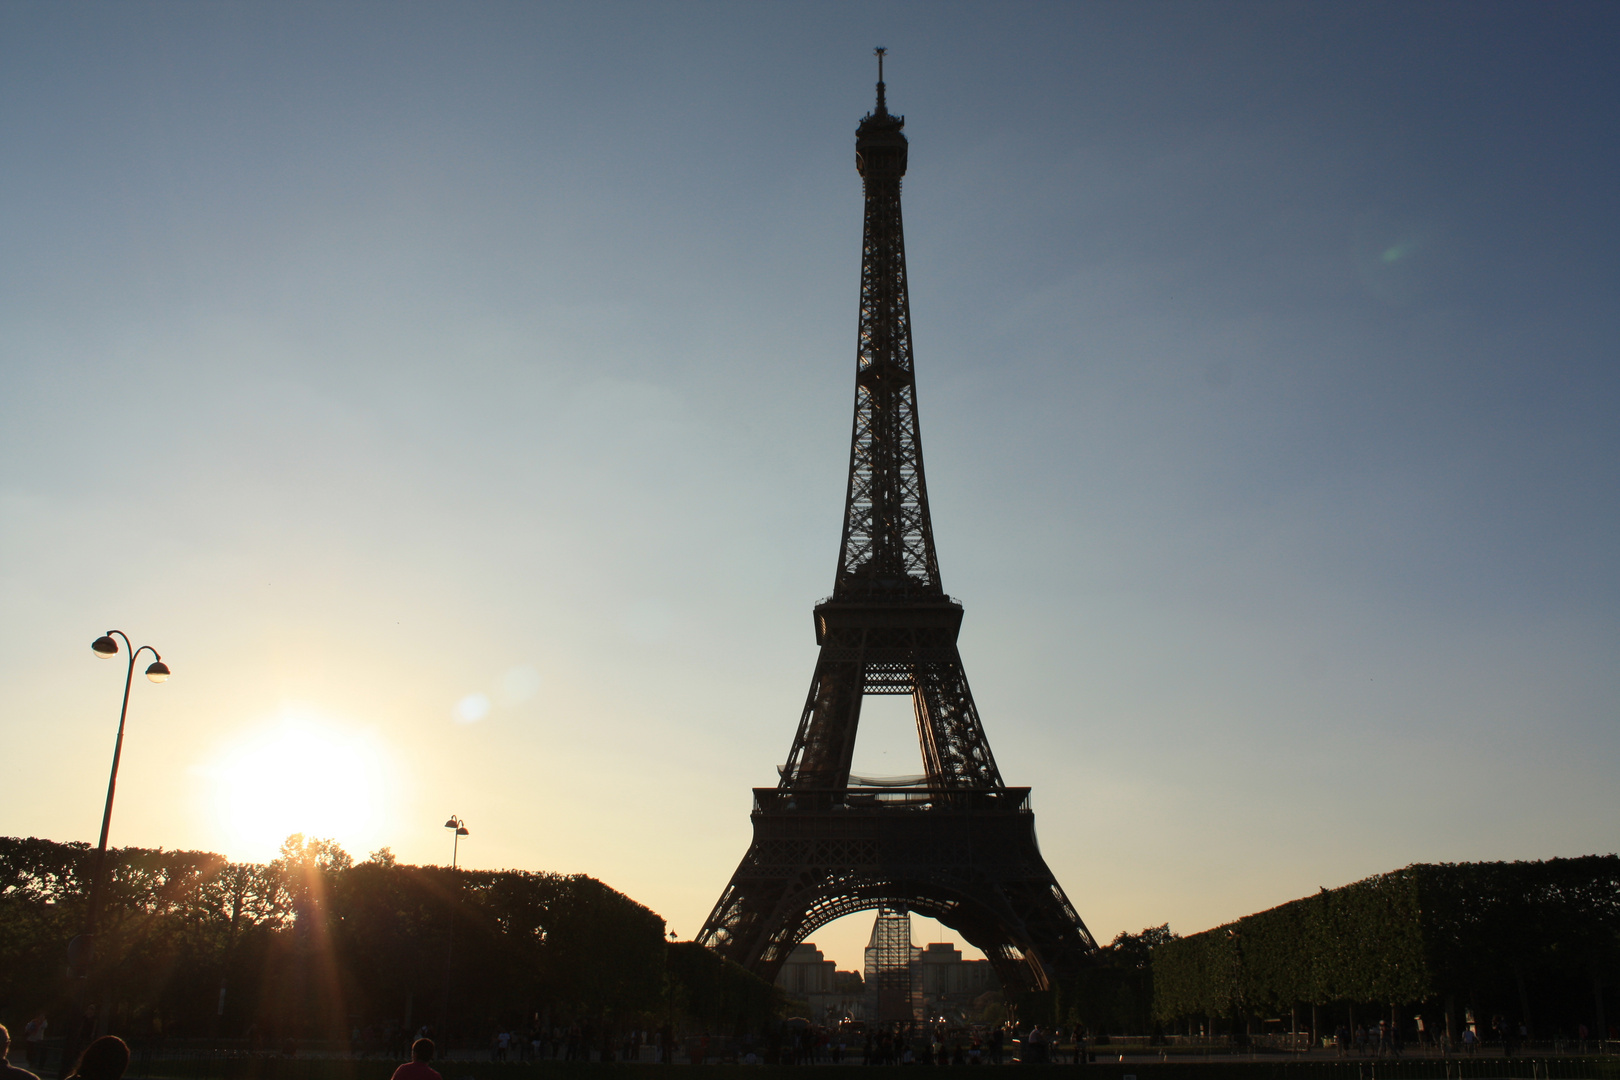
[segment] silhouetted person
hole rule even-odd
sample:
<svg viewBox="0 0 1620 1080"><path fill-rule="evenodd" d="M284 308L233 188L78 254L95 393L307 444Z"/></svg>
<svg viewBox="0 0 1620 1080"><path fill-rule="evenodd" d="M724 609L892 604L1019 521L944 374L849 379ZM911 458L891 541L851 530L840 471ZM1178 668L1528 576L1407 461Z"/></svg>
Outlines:
<svg viewBox="0 0 1620 1080"><path fill-rule="evenodd" d="M40 1011L25 1027L24 1038L24 1062L33 1068L43 1068L45 1059L44 1045L49 1022L44 1011Z"/></svg>
<svg viewBox="0 0 1620 1080"><path fill-rule="evenodd" d="M0 1025L0 1080L40 1080L35 1074L26 1070L12 1066L7 1058L9 1052L10 1042L9 1031L4 1025Z"/></svg>
<svg viewBox="0 0 1620 1080"><path fill-rule="evenodd" d="M434 1056L435 1046L431 1039L423 1037L415 1040L411 1046L411 1062L399 1065L392 1075L392 1080L442 1080L441 1074L427 1064Z"/></svg>
<svg viewBox="0 0 1620 1080"><path fill-rule="evenodd" d="M129 1048L123 1040L115 1036L108 1035L95 1039L80 1055L73 1076L83 1080L120 1080L128 1066L130 1058Z"/></svg>

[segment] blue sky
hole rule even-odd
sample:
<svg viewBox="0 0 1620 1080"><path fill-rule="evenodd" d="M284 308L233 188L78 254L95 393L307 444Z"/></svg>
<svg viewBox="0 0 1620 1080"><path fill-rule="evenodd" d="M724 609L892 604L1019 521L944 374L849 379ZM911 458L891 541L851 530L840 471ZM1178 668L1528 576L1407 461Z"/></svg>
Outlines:
<svg viewBox="0 0 1620 1080"><path fill-rule="evenodd" d="M295 827L415 861L443 860L450 812L469 820L469 864L592 872L694 933L748 842L748 791L785 758L815 657L808 610L832 585L849 434L861 207L852 130L872 102L872 45L889 47L889 100L913 140L905 200L923 434L944 583L966 606L963 653L1004 776L1034 786L1042 850L1099 937L1167 921L1183 933L1411 861L1532 858L1614 850L1620 812L1618 339L1620 19L1611 5L1103 4L10 4L0 11L0 597L0 719L13 763L0 796L6 832L93 839L122 676L85 647L111 625L163 649L176 678L135 689L113 841L260 856ZM856 763L869 772L913 772L908 718L873 702ZM845 966L865 926L822 935Z"/></svg>

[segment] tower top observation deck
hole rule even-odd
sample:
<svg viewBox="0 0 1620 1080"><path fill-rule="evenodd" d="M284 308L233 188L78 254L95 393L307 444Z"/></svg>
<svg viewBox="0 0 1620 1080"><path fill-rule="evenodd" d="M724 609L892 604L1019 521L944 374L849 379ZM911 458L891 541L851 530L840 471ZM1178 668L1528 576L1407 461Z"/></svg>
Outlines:
<svg viewBox="0 0 1620 1080"><path fill-rule="evenodd" d="M865 178L889 177L898 178L906 172L908 142L903 133L904 117L890 114L887 109L882 67L886 48L875 49L879 64L879 77L876 87L876 104L874 110L863 118L857 129L856 159L858 172Z"/></svg>

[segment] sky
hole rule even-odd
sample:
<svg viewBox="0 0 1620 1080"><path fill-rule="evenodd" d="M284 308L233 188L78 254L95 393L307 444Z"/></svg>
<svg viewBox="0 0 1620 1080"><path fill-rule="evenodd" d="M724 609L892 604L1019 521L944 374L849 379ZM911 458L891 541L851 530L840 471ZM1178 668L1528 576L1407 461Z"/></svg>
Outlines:
<svg viewBox="0 0 1620 1080"><path fill-rule="evenodd" d="M450 859L449 815L466 819L462 866L591 873L695 935L748 843L750 795L786 758L816 656L809 611L832 587L848 459L862 216L853 129L873 102L873 46L888 47L888 101L912 141L904 195L922 433L943 582L967 609L960 647L1002 775L1032 789L1041 850L1097 938L1162 924L1182 934L1413 862L1547 858L1616 850L1620 813L1620 302L1620 9L1605 4L911 3L11 4L0 6L0 632L1 832L95 841L125 668L88 647L109 627L160 650L174 678L133 687L111 842L264 859L294 830L420 863ZM869 698L856 772L920 772L906 702ZM842 967L858 966L868 915L815 936Z"/></svg>

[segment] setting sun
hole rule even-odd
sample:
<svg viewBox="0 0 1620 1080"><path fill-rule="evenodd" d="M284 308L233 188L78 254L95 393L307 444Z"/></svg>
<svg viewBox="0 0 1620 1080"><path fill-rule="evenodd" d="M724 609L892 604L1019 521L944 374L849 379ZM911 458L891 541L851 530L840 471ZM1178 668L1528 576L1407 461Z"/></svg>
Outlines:
<svg viewBox="0 0 1620 1080"><path fill-rule="evenodd" d="M211 782L210 800L217 825L233 857L270 858L291 833L332 838L355 852L378 840L392 795L385 751L373 734L310 713L288 711L277 721L223 747L203 770Z"/></svg>

